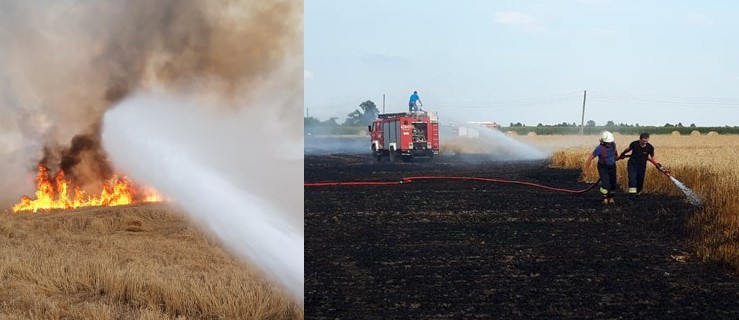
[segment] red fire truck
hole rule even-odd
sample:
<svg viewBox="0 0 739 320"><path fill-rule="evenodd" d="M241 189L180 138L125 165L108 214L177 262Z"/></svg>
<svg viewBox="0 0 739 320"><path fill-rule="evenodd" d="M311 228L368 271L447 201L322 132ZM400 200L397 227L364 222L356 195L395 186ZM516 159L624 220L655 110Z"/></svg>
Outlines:
<svg viewBox="0 0 739 320"><path fill-rule="evenodd" d="M369 127L371 138L371 144L370 148L374 157L379 161L386 156L393 163L399 157L406 161L410 161L416 158L432 159L434 155L439 153L439 130L438 115L422 112L380 114Z"/></svg>

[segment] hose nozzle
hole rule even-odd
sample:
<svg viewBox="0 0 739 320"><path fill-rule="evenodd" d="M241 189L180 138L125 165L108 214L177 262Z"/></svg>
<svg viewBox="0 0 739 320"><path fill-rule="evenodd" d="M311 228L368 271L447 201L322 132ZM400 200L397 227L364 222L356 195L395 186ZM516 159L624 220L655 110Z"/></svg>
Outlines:
<svg viewBox="0 0 739 320"><path fill-rule="evenodd" d="M671 176L671 174L669 170L668 170L663 166L659 163L651 159L648 159L649 161L653 163L658 170L668 176Z"/></svg>

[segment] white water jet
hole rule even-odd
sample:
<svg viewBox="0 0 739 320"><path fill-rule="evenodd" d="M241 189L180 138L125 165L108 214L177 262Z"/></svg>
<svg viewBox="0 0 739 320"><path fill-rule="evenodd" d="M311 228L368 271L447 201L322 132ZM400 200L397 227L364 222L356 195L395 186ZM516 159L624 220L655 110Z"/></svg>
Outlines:
<svg viewBox="0 0 739 320"><path fill-rule="evenodd" d="M700 206L702 205L702 201L698 194L688 187L683 183L671 175L670 178L675 185L685 194L690 204L694 205L695 206Z"/></svg>
<svg viewBox="0 0 739 320"><path fill-rule="evenodd" d="M510 157L510 160L532 160L543 159L549 157L546 153L540 150L535 147L505 135L505 133L495 129L486 129L484 128L480 130L481 132L481 136L494 141L503 152Z"/></svg>
<svg viewBox="0 0 739 320"><path fill-rule="evenodd" d="M172 198L178 206L204 224L230 248L260 268L272 279L277 280L302 303L304 280L304 243L302 211L298 214L289 212L286 202L295 201L302 207L302 186L288 181L302 181L302 159L293 152L285 155L274 150L294 148L298 145L279 135L270 135L259 123L272 120L274 108L253 108L246 115L232 114L218 116L205 112L190 102L160 94L148 94L127 99L105 115L102 135L104 147L116 168L128 174L135 180L153 186L166 197ZM259 192L271 187L277 187L282 192L273 198ZM226 168L223 159L234 161L239 165ZM262 152L251 158L253 149ZM301 141L297 153L303 153Z"/></svg>
<svg viewBox="0 0 739 320"><path fill-rule="evenodd" d="M466 129L469 135L462 135L458 136L450 134L449 130L443 131L440 140L442 150L450 150L464 154L484 154L489 155L491 159L499 161L521 161L546 159L549 154L531 145L508 136L504 133L497 129L493 129L480 126L462 126L461 128Z"/></svg>

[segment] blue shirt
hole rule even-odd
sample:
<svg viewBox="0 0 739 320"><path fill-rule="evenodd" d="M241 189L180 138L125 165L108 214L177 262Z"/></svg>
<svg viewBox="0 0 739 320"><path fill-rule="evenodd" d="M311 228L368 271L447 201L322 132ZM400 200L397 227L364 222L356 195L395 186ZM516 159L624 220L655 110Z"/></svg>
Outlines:
<svg viewBox="0 0 739 320"><path fill-rule="evenodd" d="M410 96L410 103L415 103L418 99L419 101L419 96L415 93Z"/></svg>
<svg viewBox="0 0 739 320"><path fill-rule="evenodd" d="M593 156L598 158L598 163L603 163L607 165L615 165L616 161L616 155L615 157L616 150L616 146L615 142L610 144L612 145L606 149L603 145L599 144L594 150L592 154ZM603 157L605 153L605 158Z"/></svg>

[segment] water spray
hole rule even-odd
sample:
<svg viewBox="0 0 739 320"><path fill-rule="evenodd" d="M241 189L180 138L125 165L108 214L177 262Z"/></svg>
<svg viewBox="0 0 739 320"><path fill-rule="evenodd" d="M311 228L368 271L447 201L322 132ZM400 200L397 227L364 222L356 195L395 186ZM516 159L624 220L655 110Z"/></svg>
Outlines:
<svg viewBox="0 0 739 320"><path fill-rule="evenodd" d="M443 149L449 149L468 154L488 154L496 159L505 161L534 160L547 159L548 153L522 141L516 139L507 135L496 128L490 128L482 126L474 126L477 124L472 121L471 126L461 125L475 134L467 136L463 135L458 136L446 134L441 137Z"/></svg>
<svg viewBox="0 0 739 320"><path fill-rule="evenodd" d="M292 215L276 203L238 185L234 180L236 174L247 172L253 183L265 184L252 177L253 171L225 172L218 170L217 162L198 156L202 146L196 142L198 137L211 144L219 138L229 140L214 132L215 125L222 127L227 124L223 120L207 122L208 114L203 113L186 101L166 97L145 95L127 99L105 115L102 136L105 148L116 166L138 181L143 181L160 191L164 196L174 199L175 204L209 229L229 248L263 270L269 278L277 280L302 303L304 279L304 240L301 226L291 225L289 219ZM242 138L238 143L238 148L247 148L269 140ZM279 169L264 163L257 163L250 166L269 172ZM258 132L244 131L242 136L256 136ZM248 130L260 130L252 126L243 126ZM287 184L282 187L286 192L292 188ZM302 190L298 185L294 187L298 191ZM254 122L262 120L254 117Z"/></svg>
<svg viewBox="0 0 739 320"><path fill-rule="evenodd" d="M648 160L655 165L657 169L668 177L685 195L690 204L696 206L702 206L702 201L699 195L676 178L671 174L672 173L659 163L650 158Z"/></svg>

